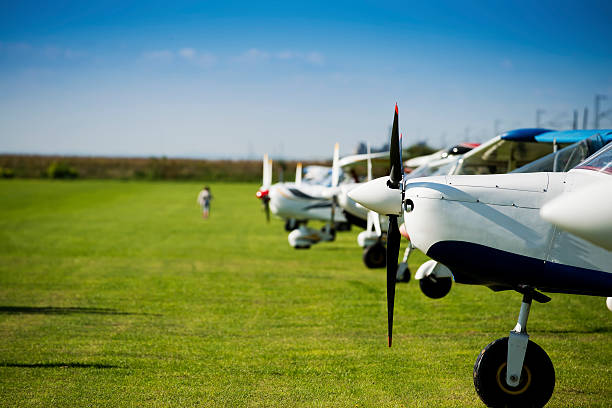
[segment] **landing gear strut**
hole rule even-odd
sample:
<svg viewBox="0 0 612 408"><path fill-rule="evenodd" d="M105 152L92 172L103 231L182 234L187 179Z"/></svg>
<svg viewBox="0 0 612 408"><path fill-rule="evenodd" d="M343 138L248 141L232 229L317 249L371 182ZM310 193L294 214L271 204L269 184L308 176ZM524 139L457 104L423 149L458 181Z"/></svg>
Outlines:
<svg viewBox="0 0 612 408"><path fill-rule="evenodd" d="M548 297L530 288L520 287L518 291L524 294L517 324L508 337L498 339L488 345L482 350L475 363L473 374L474 386L480 398L487 406L498 407L543 407L548 401L552 395L555 383L555 374L553 364L544 350L534 342L530 341L526 330L526 326L532 299L542 303L550 301Z"/></svg>
<svg viewBox="0 0 612 408"><path fill-rule="evenodd" d="M396 277L396 282L401 282L408 283L411 277L410 274L410 270L408 266L408 259L411 253L414 248L410 241L404 253L403 257L402 262L399 263L397 272Z"/></svg>

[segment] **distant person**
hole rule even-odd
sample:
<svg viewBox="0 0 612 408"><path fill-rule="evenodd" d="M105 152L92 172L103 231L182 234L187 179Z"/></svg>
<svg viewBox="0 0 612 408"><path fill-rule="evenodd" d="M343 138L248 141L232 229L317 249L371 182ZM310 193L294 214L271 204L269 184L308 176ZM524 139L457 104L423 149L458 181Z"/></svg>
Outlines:
<svg viewBox="0 0 612 408"><path fill-rule="evenodd" d="M205 220L209 217L210 207L210 202L213 198L210 192L210 188L206 185L203 190L199 193L197 200L197 202L202 208L202 215Z"/></svg>

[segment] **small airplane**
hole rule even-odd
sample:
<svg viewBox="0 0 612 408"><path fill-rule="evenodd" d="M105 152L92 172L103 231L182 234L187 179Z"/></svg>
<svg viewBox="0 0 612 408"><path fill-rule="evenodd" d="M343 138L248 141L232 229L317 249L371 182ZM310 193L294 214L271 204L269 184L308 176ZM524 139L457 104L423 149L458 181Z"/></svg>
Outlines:
<svg viewBox="0 0 612 408"><path fill-rule="evenodd" d="M262 200L268 219L270 211L275 215L286 220L285 229L290 231L288 238L290 245L297 249L308 249L315 243L334 240L336 230L348 230L353 223L359 225L364 224L368 211L346 197L346 192L355 186L356 182L345 176L342 168L351 164L368 159L388 158L387 152L348 156L343 158L339 158L339 146L336 142L334 149L332 167L314 166L308 166L304 169L306 173L303 178L300 164L296 169L296 183L277 183L272 186L272 161L265 155L263 163L263 184L255 195ZM328 222L321 230L307 227L308 220L315 220ZM342 211L338 210L337 206L341 206Z"/></svg>
<svg viewBox="0 0 612 408"><path fill-rule="evenodd" d="M393 310L400 235L396 220L403 213L405 226L412 243L448 271L457 283L485 285L495 291L513 290L523 295L517 324L510 335L492 342L481 351L474 366L473 376L476 393L487 406L544 406L552 395L555 383L554 367L546 352L529 338L526 327L532 301L546 303L552 299L540 291L608 297L612 296L612 252L604 248L609 242L610 196L599 191L592 193L591 198L602 197L607 201L596 206L596 213L605 216L605 225L601 230L593 219L588 226L568 219L567 205L575 200L581 188L593 188L605 182L608 193L612 174L612 142L568 172L511 173L494 175L442 176L425 177L404 181L399 169L401 165L398 129L398 111L396 106L391 144L391 172L389 176L373 180L349 193L352 198L366 207L389 217L389 232L387 242L387 294L389 347L392 343ZM588 238L597 245L569 232L557 229L541 217L540 213L566 229ZM571 208L572 215L589 211L588 207ZM612 130L596 131L606 139L612 136Z"/></svg>
<svg viewBox="0 0 612 408"><path fill-rule="evenodd" d="M445 175L492 174L510 172L566 171L607 143L602 136L597 136L603 131L593 130L579 130L557 131L537 128L533 129L519 129L506 132L492 139L463 155L435 161L405 176L405 180L426 176ZM424 294L431 298L441 298L451 290L452 280L450 272L433 261L426 261L417 271L415 275ZM398 268L398 281L408 281L405 275L410 272L407 266L407 260L414 246L409 244ZM410 239L403 224L400 229L402 236ZM596 137L592 141L589 137Z"/></svg>

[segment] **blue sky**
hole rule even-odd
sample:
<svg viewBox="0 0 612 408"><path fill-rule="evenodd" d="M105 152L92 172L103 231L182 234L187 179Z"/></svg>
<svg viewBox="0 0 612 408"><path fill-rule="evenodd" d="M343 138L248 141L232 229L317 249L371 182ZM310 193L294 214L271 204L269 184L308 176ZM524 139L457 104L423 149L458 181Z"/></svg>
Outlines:
<svg viewBox="0 0 612 408"><path fill-rule="evenodd" d="M536 109L543 109L543 125L568 128L573 110L588 107L592 126L594 94L605 94L611 98L602 102L603 110L612 109L612 2L527 2L469 1L409 2L267 2L263 5L239 1L199 2L110 1L106 2L40 2L22 1L0 5L0 152L199 157L258 157L265 152L288 158L330 157L334 142L340 141L342 153L349 154L359 141L384 144L396 100L400 108L400 124L406 144L424 140L435 146L466 140L483 141L493 136L496 130L535 126ZM611 113L600 125L612 128Z"/></svg>

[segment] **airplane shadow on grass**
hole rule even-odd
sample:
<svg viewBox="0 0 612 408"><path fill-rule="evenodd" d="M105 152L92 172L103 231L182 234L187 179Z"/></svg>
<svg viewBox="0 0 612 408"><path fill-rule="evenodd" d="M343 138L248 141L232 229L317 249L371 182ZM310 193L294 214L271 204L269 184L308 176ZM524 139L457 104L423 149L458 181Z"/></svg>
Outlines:
<svg viewBox="0 0 612 408"><path fill-rule="evenodd" d="M151 315L147 313L142 313L124 312L113 309L105 308L74 307L53 307L49 306L45 307L17 306L0 306L0 314L92 314L115 315Z"/></svg>
<svg viewBox="0 0 612 408"><path fill-rule="evenodd" d="M553 334L589 334L604 333L608 333L612 332L612 327L606 327L603 326L599 327L590 328L572 329L554 329L548 330L544 329L542 330L538 329L538 330L534 329L533 332Z"/></svg>
<svg viewBox="0 0 612 408"><path fill-rule="evenodd" d="M100 369L121 368L125 368L120 366L104 364L96 363L42 363L16 363L0 362L0 367L6 367L29 368L93 368Z"/></svg>

